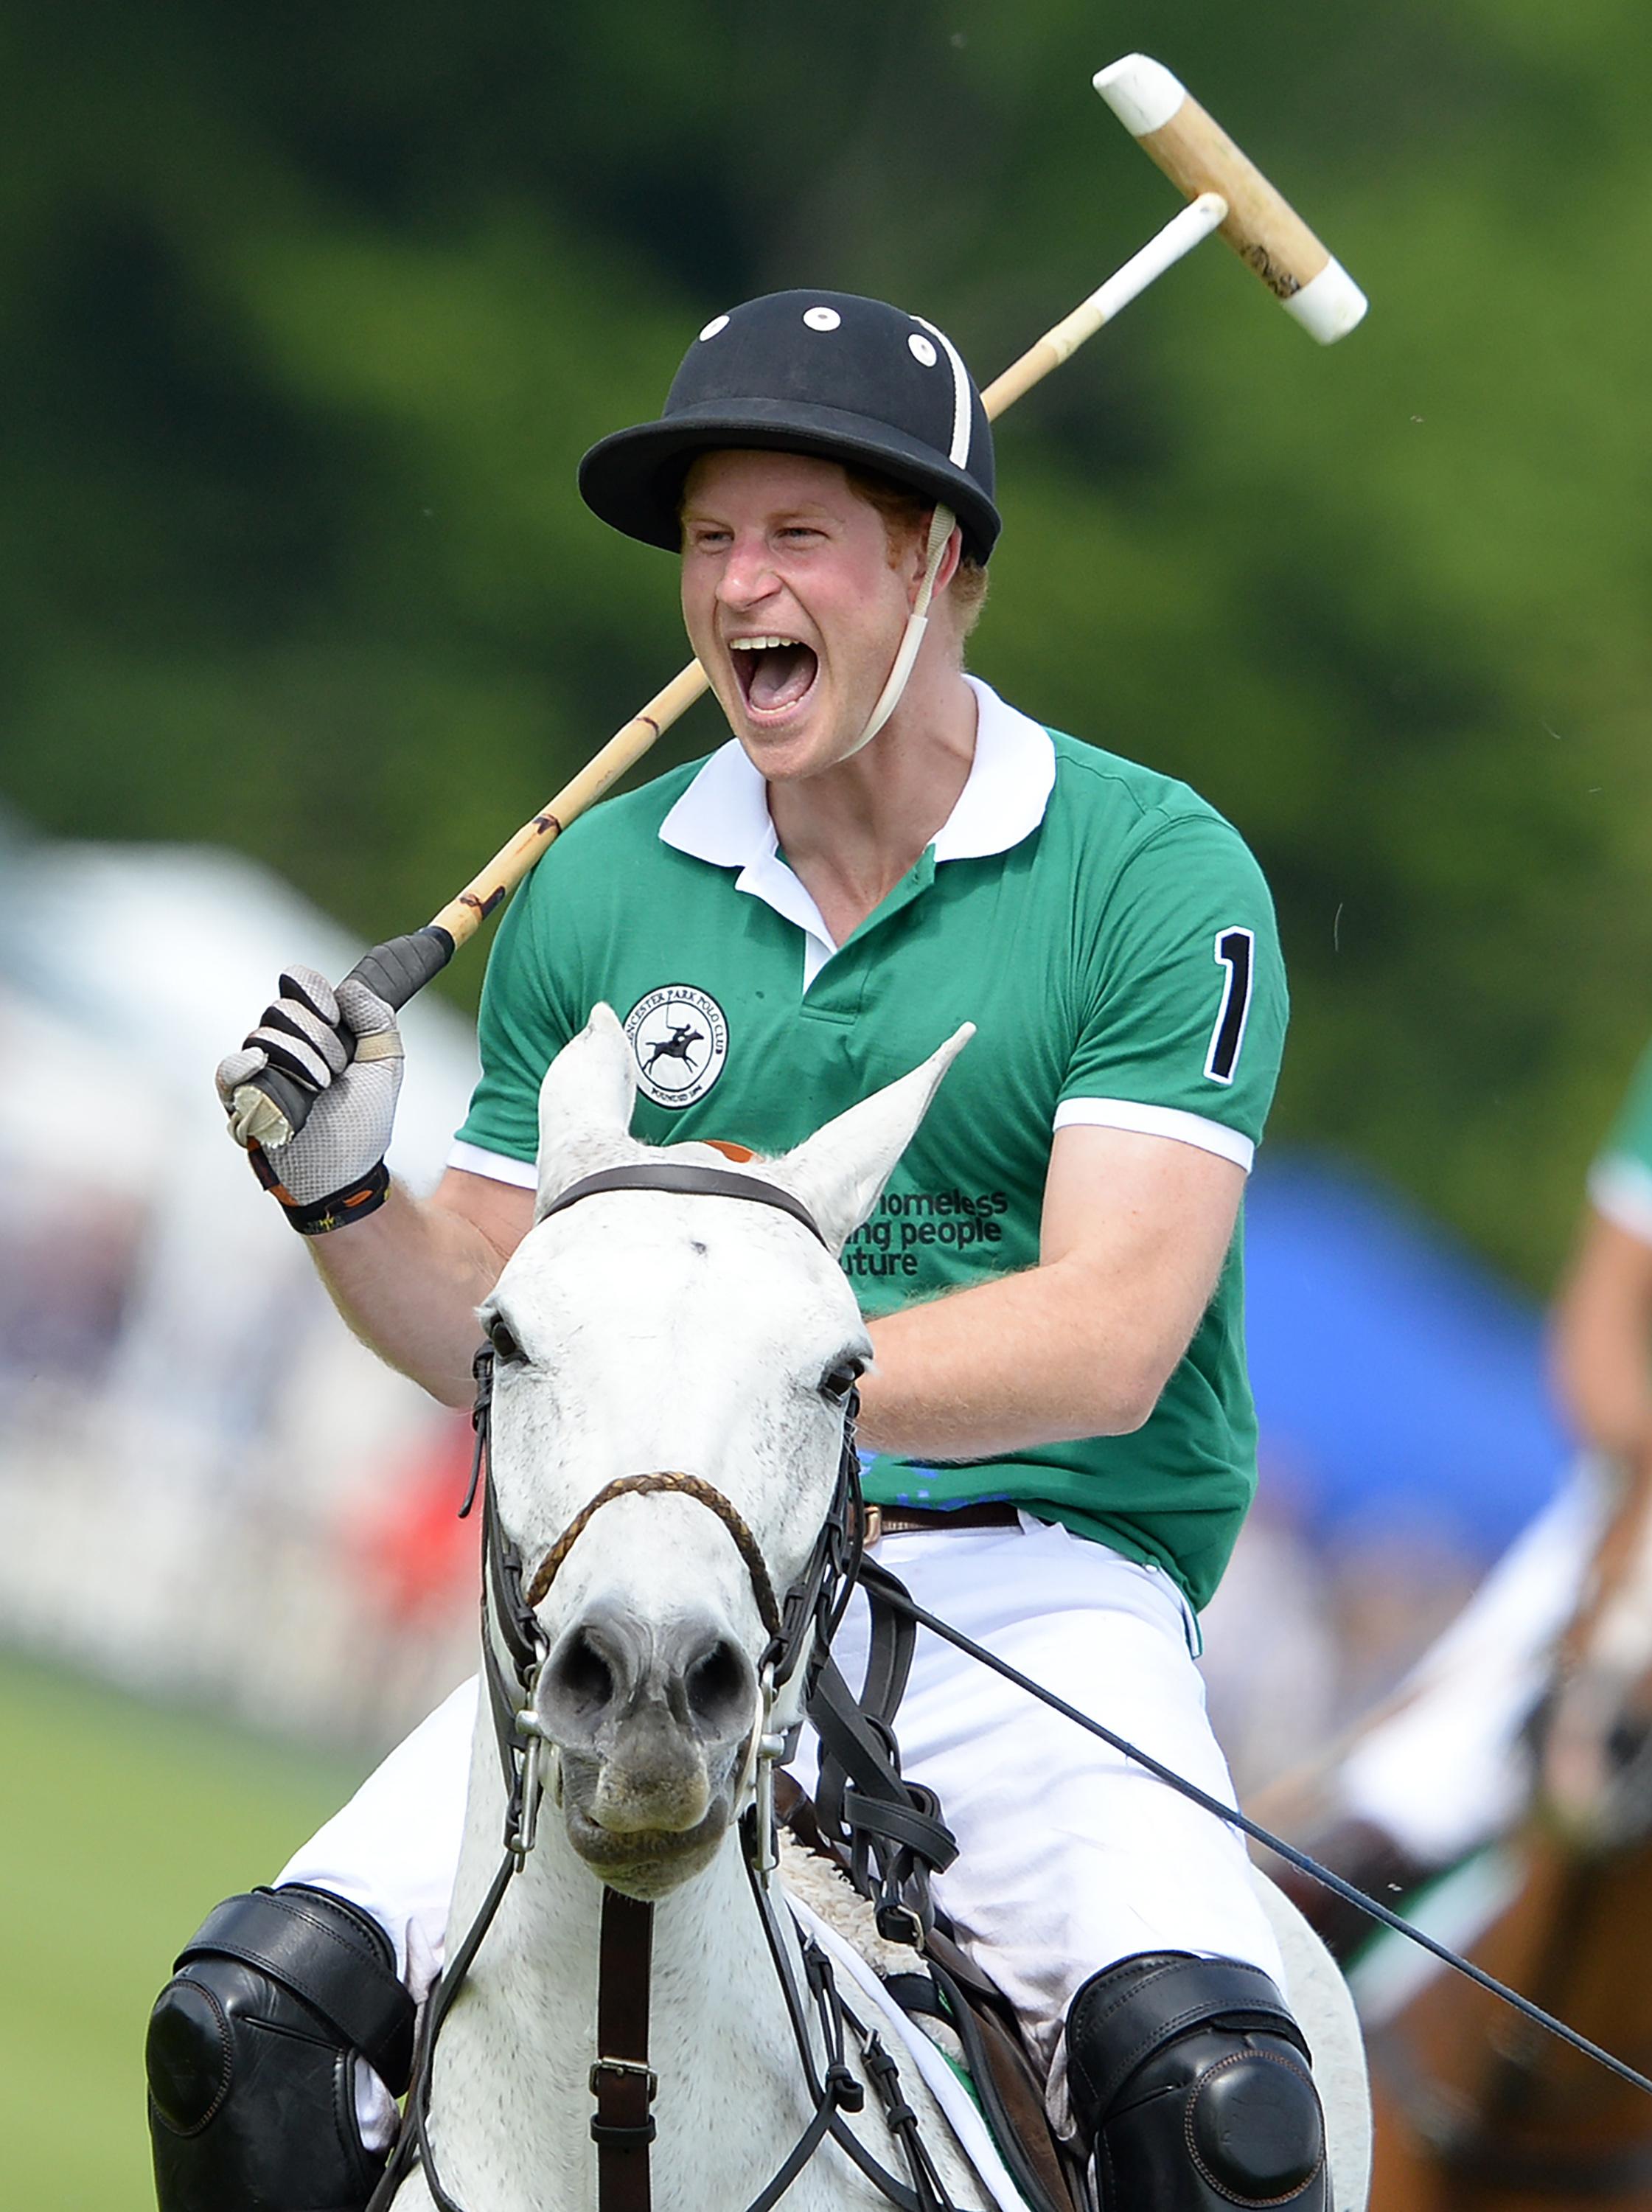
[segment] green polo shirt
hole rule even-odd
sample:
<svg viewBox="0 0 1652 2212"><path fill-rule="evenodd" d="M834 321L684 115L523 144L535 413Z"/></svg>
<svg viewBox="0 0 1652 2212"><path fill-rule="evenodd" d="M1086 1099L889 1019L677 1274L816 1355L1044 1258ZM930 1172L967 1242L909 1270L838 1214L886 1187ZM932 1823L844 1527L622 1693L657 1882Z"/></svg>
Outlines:
<svg viewBox="0 0 1652 2212"><path fill-rule="evenodd" d="M453 1155L456 1164L531 1186L539 1085L550 1060L604 1000L627 1025L641 1086L633 1129L653 1145L712 1137L776 1153L923 1059L966 1019L978 1026L843 1264L869 1316L1036 1263L1044 1182L1054 1132L1074 1122L1115 1127L1187 1141L1248 1166L1277 1079L1288 1005L1271 900L1258 867L1234 829L1183 785L1030 722L980 684L975 763L951 819L907 877L840 948L777 848L761 778L736 744L592 811L562 836L507 914L489 963L479 1031L483 1073ZM1004 1498L1169 1571L1197 1607L1214 1590L1254 1486L1254 1419L1243 1358L1242 1267L1238 1237L1187 1353L1140 1431L942 1466L880 1455L865 1470L870 1498L928 1506Z"/></svg>
<svg viewBox="0 0 1652 2212"><path fill-rule="evenodd" d="M1638 1065L1624 1104L1588 1177L1589 1195L1598 1211L1644 1243L1652 1245L1652 1048L1649 1048Z"/></svg>

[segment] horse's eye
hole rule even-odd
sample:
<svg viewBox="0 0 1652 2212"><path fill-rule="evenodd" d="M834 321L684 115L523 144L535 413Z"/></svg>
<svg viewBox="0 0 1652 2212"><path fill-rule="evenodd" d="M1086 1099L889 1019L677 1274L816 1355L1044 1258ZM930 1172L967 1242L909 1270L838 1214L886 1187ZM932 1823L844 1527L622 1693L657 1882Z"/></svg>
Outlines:
<svg viewBox="0 0 1652 2212"><path fill-rule="evenodd" d="M863 1370L863 1363L858 1359L847 1359L836 1364L824 1374L818 1387L822 1396L835 1407L841 1407L846 1402Z"/></svg>
<svg viewBox="0 0 1652 2212"><path fill-rule="evenodd" d="M497 1359L504 1364L517 1364L522 1362L525 1357L519 1341L501 1318L495 1313L487 1322L486 1332Z"/></svg>

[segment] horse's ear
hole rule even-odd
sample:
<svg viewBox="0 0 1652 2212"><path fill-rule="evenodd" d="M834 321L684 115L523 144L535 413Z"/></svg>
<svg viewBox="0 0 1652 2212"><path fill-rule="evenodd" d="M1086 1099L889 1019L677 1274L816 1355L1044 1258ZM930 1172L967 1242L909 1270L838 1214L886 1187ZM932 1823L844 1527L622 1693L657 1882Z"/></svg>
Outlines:
<svg viewBox="0 0 1652 2212"><path fill-rule="evenodd" d="M839 1115L790 1152L764 1164L762 1174L790 1190L806 1204L834 1253L838 1253L872 1211L888 1178L924 1116L949 1066L975 1031L973 1024L966 1024L921 1065Z"/></svg>
<svg viewBox="0 0 1652 2212"><path fill-rule="evenodd" d="M594 1007L585 1028L556 1054L544 1078L539 1101L538 1185L535 1218L539 1218L563 1189L581 1176L640 1156L644 1148L628 1133L636 1088L632 1052L612 1008L600 1003Z"/></svg>

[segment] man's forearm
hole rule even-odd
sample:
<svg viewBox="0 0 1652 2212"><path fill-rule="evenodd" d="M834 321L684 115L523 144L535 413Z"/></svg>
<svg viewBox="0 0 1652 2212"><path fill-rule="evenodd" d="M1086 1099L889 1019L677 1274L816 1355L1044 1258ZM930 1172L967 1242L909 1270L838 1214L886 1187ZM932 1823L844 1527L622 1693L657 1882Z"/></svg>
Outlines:
<svg viewBox="0 0 1652 2212"><path fill-rule="evenodd" d="M1168 1331L1141 1326L1102 1276L1081 1261L1062 1260L898 1312L871 1325L876 1364L863 1380L861 1430L865 1442L880 1450L925 1457L974 1459L1096 1435L1128 1433L1145 1422L1187 1343L1176 1323Z"/></svg>
<svg viewBox="0 0 1652 2212"><path fill-rule="evenodd" d="M1625 1465L1652 1455L1652 1247L1599 1214L1588 1216L1576 1254L1557 1301L1552 1325L1551 1349L1555 1382L1566 1411L1582 1437L1600 1453Z"/></svg>
<svg viewBox="0 0 1652 2212"><path fill-rule="evenodd" d="M1625 1465L1652 1456L1652 1397L1644 1378L1643 1343L1626 1330L1621 1339L1568 1346L1564 1393L1570 1419L1585 1442L1609 1458Z"/></svg>
<svg viewBox="0 0 1652 2212"><path fill-rule="evenodd" d="M480 1336L473 1310L494 1288L504 1257L470 1221L428 1200L416 1200L395 1183L384 1206L373 1214L309 1242L319 1271L334 1303L353 1332L376 1353L447 1405L468 1406L472 1395L471 1361Z"/></svg>
<svg viewBox="0 0 1652 2212"><path fill-rule="evenodd" d="M1625 1464L1652 1455L1652 1392L1647 1379L1647 1330L1640 1315L1608 1308L1589 1313L1582 1325L1563 1319L1557 1334L1557 1364L1561 1394L1572 1422L1584 1441L1611 1459Z"/></svg>

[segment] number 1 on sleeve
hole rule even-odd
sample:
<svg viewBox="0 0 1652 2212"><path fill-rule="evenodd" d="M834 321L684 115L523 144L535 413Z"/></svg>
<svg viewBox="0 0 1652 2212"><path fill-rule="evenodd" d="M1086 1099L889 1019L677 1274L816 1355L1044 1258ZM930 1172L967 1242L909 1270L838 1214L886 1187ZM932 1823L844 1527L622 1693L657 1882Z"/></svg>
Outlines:
<svg viewBox="0 0 1652 2212"><path fill-rule="evenodd" d="M1205 1073L1211 1080L1225 1085L1232 1083L1243 1039L1251 995L1254 941L1253 930L1236 927L1221 930L1215 939L1213 958L1227 970L1223 997L1206 1057Z"/></svg>

